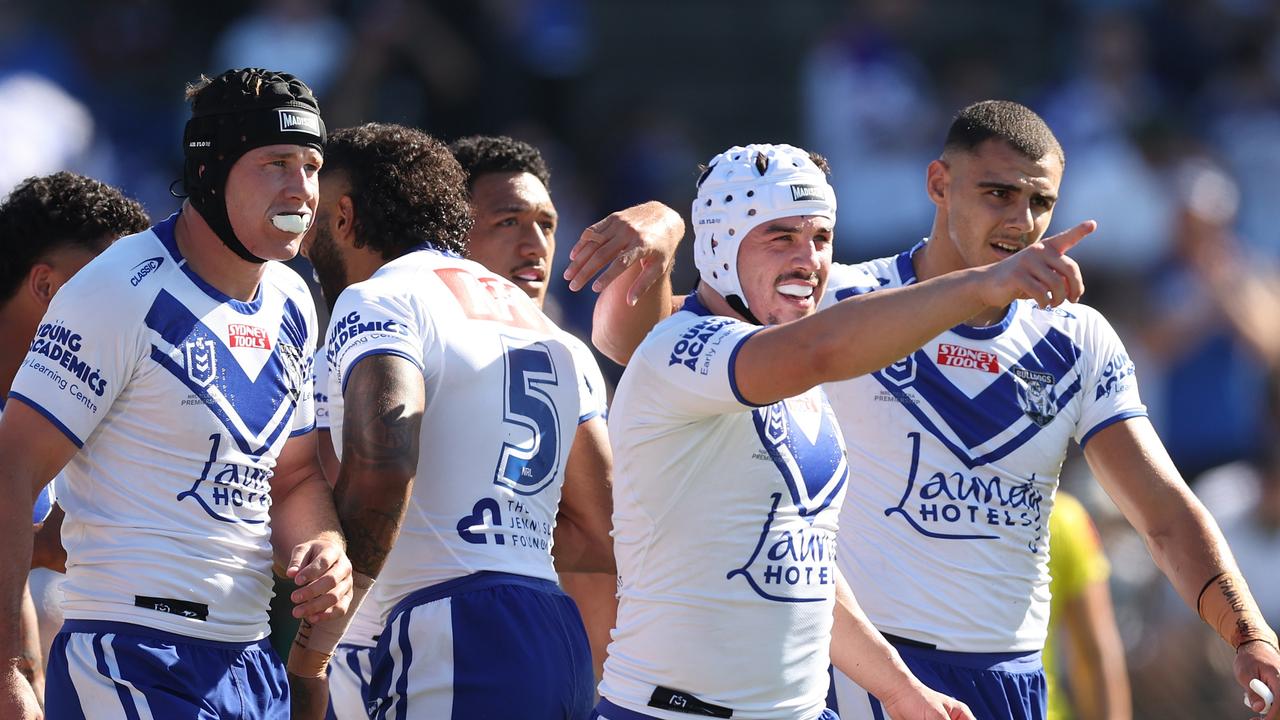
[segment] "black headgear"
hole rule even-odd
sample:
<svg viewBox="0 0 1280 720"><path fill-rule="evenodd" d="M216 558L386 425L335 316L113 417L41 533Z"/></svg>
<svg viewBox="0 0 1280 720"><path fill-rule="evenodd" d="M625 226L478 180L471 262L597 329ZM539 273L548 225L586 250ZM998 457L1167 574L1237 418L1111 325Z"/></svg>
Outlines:
<svg viewBox="0 0 1280 720"><path fill-rule="evenodd" d="M294 144L314 148L322 153L326 135L316 99L304 83L292 75L255 68L227 70L209 82L194 98L191 117L184 131L184 187L192 204L227 247L249 262L261 263L266 261L252 254L235 235L230 223L225 202L225 185L231 168L242 155L255 148L276 144Z"/></svg>

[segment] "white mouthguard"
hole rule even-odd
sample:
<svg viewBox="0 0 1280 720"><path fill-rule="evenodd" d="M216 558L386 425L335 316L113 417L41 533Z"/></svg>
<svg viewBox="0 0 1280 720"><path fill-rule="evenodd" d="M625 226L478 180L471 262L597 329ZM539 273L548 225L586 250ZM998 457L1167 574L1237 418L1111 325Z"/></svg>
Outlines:
<svg viewBox="0 0 1280 720"><path fill-rule="evenodd" d="M300 215L288 214L278 214L271 217L271 221L274 226L282 231L292 233L304 233L309 227L308 218Z"/></svg>

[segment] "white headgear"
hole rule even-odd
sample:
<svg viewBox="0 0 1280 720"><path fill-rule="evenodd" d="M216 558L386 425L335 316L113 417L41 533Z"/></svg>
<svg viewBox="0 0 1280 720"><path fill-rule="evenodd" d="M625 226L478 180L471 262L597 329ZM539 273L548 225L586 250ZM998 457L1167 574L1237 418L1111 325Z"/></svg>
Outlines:
<svg viewBox="0 0 1280 720"><path fill-rule="evenodd" d="M817 167L805 150L786 144L752 144L744 147L735 146L713 158L700 179L691 215L694 228L694 261L702 280L733 304L735 298L746 308L746 299L740 283L736 259L741 241L758 224L783 217L817 215L835 222L836 206L835 194L822 170Z"/></svg>

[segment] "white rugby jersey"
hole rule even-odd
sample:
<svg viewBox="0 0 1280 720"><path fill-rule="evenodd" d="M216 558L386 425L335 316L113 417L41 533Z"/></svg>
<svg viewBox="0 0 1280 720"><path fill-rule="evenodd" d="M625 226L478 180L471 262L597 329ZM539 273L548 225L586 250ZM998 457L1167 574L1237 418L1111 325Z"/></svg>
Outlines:
<svg viewBox="0 0 1280 720"><path fill-rule="evenodd" d="M329 419L330 409L335 403L341 411L342 394L330 397L328 393L329 372L325 348L319 348L315 355L313 366L316 429L329 431L336 450L340 440L332 435ZM366 595L342 638L343 643L369 647L377 645L373 638L381 633L382 629L380 608L372 595ZM347 670L337 664L331 664L330 672L341 672ZM327 442L322 437L319 442Z"/></svg>
<svg viewBox="0 0 1280 720"><path fill-rule="evenodd" d="M1017 301L999 324L980 328L961 325L938 336L906 358L873 374L825 386L845 436L855 474L840 520L840 566L863 610L880 631L932 644L943 650L974 652L1032 651L1043 647L1049 612L1047 523L1067 447L1072 438L1083 446L1094 433L1119 420L1145 415L1134 377L1134 366L1109 323L1091 307L1070 303L1044 311L1030 301ZM822 307L882 287L899 287L916 282L911 256L923 243L902 254L851 266L833 265Z"/></svg>
<svg viewBox="0 0 1280 720"><path fill-rule="evenodd" d="M341 458L344 415L340 399L353 365L371 354L392 354L413 362L425 376L426 406L421 425L419 465L404 522L372 594L384 614L414 590L482 571L497 571L557 581L550 550L566 460L579 424L603 412L604 385L586 346L554 325L519 288L474 262L423 247L385 264L368 280L348 287L338 299L327 335L331 434Z"/></svg>
<svg viewBox="0 0 1280 720"><path fill-rule="evenodd" d="M810 720L824 708L834 596L837 517L850 475L839 430L821 389L763 407L752 406L739 395L734 374L736 350L760 327L709 313L692 294L682 310L655 327L635 353L615 394L610 417L610 434L614 455L614 545L620 579L620 604L600 692L616 705L648 715L676 720L689 715L665 709L693 699L731 710L734 718L790 718Z"/></svg>
<svg viewBox="0 0 1280 720"><path fill-rule="evenodd" d="M314 351L316 323L311 297L301 278L280 263L268 263L254 302L245 303L226 296L189 271L174 239L175 215L150 230L121 239L72 278L55 296L14 382L11 395L41 412L80 448L59 479L58 500L67 513L61 535L68 554L63 608L66 618L130 622L188 636L225 641L252 641L265 637L272 582L269 515L271 480L277 455L288 438L314 427L309 365Z"/></svg>

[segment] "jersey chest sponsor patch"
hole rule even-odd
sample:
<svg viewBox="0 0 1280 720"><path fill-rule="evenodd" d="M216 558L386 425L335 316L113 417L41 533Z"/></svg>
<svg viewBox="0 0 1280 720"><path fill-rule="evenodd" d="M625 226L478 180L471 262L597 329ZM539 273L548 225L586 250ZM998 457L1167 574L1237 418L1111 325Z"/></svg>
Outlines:
<svg viewBox="0 0 1280 720"><path fill-rule="evenodd" d="M803 398L776 403L752 412L753 424L768 456L781 477L784 490L772 493L753 552L743 565L727 574L727 580L741 576L756 594L765 599L778 602L819 602L831 598L834 589L835 525L818 519L838 514L840 501L846 488L849 472L843 442L826 403L808 395ZM795 414L788 405L797 405Z"/></svg>
<svg viewBox="0 0 1280 720"><path fill-rule="evenodd" d="M934 437L969 469L1000 460L1027 443L1054 420L1081 389L1078 365L1081 349L1066 335L1052 327L1019 358L1001 360L995 353L971 348L969 352L960 352L961 344L941 344L934 355L921 350L873 374L874 379L910 414L920 429ZM947 373L961 373L958 378ZM947 371L943 368L966 368Z"/></svg>

